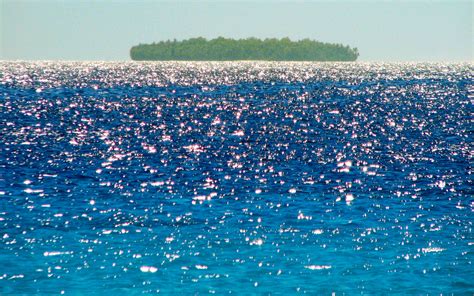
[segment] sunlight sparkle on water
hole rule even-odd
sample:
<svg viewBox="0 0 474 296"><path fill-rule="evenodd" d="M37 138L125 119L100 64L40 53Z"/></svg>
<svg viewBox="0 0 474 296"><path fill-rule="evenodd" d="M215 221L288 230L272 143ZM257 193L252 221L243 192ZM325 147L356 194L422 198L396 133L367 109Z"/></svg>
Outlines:
<svg viewBox="0 0 474 296"><path fill-rule="evenodd" d="M159 62L0 62L0 267L0 295L61 294L118 295L167 294L333 294L472 294L474 240L472 229L472 115L473 64L413 63Z"/></svg>

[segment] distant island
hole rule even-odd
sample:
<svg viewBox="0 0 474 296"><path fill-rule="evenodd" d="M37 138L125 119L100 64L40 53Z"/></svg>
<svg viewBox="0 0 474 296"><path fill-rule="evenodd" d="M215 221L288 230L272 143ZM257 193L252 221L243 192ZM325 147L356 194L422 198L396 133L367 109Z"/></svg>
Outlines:
<svg viewBox="0 0 474 296"><path fill-rule="evenodd" d="M292 41L288 38L277 39L273 38L264 40L255 38L239 39L230 39L222 37L210 40L200 37L179 41L174 40L162 41L157 43L147 44L140 44L131 48L130 55L132 60L141 61L165 61L169 60L192 61L221 61L244 60L290 61L355 61L359 55L357 48L353 48L339 44L325 43L313 40L307 39L296 41Z"/></svg>

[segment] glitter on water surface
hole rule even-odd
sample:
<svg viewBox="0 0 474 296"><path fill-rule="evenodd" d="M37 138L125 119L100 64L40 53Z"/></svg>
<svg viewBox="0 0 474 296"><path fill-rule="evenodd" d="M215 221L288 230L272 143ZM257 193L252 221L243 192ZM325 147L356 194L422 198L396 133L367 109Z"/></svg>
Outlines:
<svg viewBox="0 0 474 296"><path fill-rule="evenodd" d="M158 268L157 268L153 266L141 266L140 269L141 272L146 273L154 273L158 271Z"/></svg>
<svg viewBox="0 0 474 296"><path fill-rule="evenodd" d="M472 279L472 156L471 150L473 64L412 63L158 62L2 62L0 66L0 262L0 295L60 294L131 295L159 293L168 294L322 294L445 294L464 294L474 290Z"/></svg>
<svg viewBox="0 0 474 296"><path fill-rule="evenodd" d="M312 270L323 270L330 269L333 267L329 265L309 265L304 267L307 269Z"/></svg>

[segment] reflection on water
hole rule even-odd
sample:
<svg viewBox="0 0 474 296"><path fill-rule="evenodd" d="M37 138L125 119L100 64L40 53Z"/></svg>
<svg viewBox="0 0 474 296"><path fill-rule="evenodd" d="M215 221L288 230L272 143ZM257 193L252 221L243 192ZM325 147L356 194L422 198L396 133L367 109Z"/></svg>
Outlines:
<svg viewBox="0 0 474 296"><path fill-rule="evenodd" d="M258 63L48 63L0 62L0 290L0 294L45 293L134 294L163 292L200 293L372 293L472 292L474 238L472 232L472 133L473 64Z"/></svg>

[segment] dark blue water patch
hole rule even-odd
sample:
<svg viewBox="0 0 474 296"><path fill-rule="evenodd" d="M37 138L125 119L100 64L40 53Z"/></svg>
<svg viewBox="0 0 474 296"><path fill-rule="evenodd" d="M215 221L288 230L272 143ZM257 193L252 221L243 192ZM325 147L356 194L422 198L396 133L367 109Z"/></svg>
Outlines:
<svg viewBox="0 0 474 296"><path fill-rule="evenodd" d="M50 64L0 63L4 73L0 89L0 261L0 292L4 294L115 293L122 294L163 293L312 294L473 293L474 287L471 282L474 239L472 233L473 192L472 187L472 65L412 65L236 63L142 64Z"/></svg>

